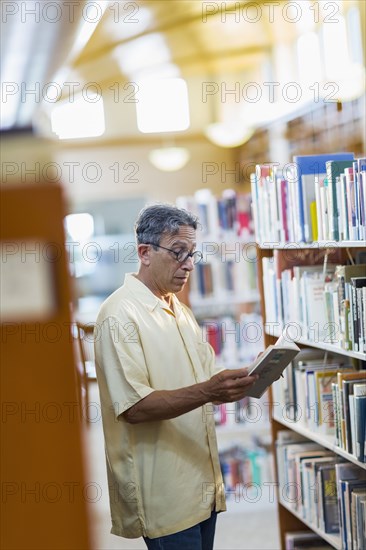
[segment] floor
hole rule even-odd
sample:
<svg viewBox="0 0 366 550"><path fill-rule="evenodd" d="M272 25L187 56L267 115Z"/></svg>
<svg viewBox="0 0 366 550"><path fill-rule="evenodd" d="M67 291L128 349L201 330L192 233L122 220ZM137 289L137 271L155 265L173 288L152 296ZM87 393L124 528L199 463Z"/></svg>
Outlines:
<svg viewBox="0 0 366 550"><path fill-rule="evenodd" d="M263 487L261 498L256 502L248 502L245 495L237 502L233 500L228 500L228 511L218 515L214 550L276 550L280 548L276 514L276 508L268 487ZM88 464L88 482L93 484L95 488L95 496L89 496L90 506L91 530L93 550L125 550L146 549L143 539L125 539L110 534L110 520L106 473L104 457L104 447L102 427L100 416L99 397L96 382L91 382L90 387L90 400L89 415L93 420L85 430L85 443L89 459Z"/></svg>

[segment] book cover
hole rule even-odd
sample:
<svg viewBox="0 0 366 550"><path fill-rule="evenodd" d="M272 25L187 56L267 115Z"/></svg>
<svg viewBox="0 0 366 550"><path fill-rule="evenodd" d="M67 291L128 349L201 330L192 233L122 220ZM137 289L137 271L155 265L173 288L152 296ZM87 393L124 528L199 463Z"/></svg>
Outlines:
<svg viewBox="0 0 366 550"><path fill-rule="evenodd" d="M320 478L321 492L322 514L324 525L324 529L325 533L339 533L339 517L337 493L335 464L320 465L318 472Z"/></svg>
<svg viewBox="0 0 366 550"><path fill-rule="evenodd" d="M249 374L255 374L259 375L259 379L248 389L247 396L260 398L271 384L281 376L283 371L297 354L300 352L300 348L293 342L288 341L284 337L280 337L275 344L267 347L266 349L251 366Z"/></svg>

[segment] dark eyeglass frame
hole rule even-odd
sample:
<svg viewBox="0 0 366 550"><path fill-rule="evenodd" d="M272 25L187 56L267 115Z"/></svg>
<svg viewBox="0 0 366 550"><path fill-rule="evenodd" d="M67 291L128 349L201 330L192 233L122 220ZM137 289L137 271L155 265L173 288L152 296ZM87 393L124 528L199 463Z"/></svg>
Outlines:
<svg viewBox="0 0 366 550"><path fill-rule="evenodd" d="M190 252L183 256L181 255L185 252L184 250L178 251L161 246L153 243L148 242L144 244L146 244L166 250L174 254L175 256L176 261L183 264L189 257L192 258L192 261L194 265L198 263L202 260L203 256L203 254L199 251Z"/></svg>

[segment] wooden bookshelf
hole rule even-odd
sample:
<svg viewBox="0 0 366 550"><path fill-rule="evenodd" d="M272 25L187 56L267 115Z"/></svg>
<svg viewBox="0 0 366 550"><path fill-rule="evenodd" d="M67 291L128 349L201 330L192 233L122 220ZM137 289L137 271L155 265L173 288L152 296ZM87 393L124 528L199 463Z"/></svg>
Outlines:
<svg viewBox="0 0 366 550"><path fill-rule="evenodd" d="M4 411L1 433L1 469L4 488L8 487L3 496L1 522L3 548L10 549L28 549L91 548L89 533L87 500L85 494L87 475L85 466L81 420L81 407L71 333L72 322L70 312L71 295L63 226L65 207L61 186L47 183L23 184L2 186L1 197L2 280L3 286L1 337L1 395Z"/></svg>
<svg viewBox="0 0 366 550"><path fill-rule="evenodd" d="M354 152L356 157L363 156L365 151L365 96L346 102L312 102L291 114L279 118L264 127L259 127L250 140L238 149L237 158L240 164L242 177L242 187L249 187L250 167L260 164L277 161L282 163L291 162L295 155L319 154L341 150ZM285 148L282 152L282 158L272 158L271 147L272 142L277 139L279 134L284 138Z"/></svg>
<svg viewBox="0 0 366 550"><path fill-rule="evenodd" d="M282 417L276 413L272 395L270 395L271 403L271 418L272 448L274 456L275 469L277 473L277 461L275 449L275 442L279 431L286 429L296 432L330 450L350 462L360 467L360 471L365 471L366 464L361 462L357 458L335 444L334 437L316 432L305 425ZM285 533L289 531L298 531L310 528L335 548L342 549L340 536L327 534L317 527L304 520L301 515L294 510L285 502L278 498L278 515L282 549L285 549ZM282 266L286 266L286 261L291 264L291 255L288 255L289 243L273 244L269 243L263 246L258 245L258 286L261 299L261 310L264 324L265 326L265 310L263 276L262 261L264 257L272 257L275 249L281 256ZM330 351L334 353L364 361L366 361L366 354L353 351L348 351L332 344L325 344L305 339L300 339L295 343L307 346ZM336 257L345 263L349 258L349 254L355 254L363 245L359 242L342 242L337 244L337 252ZM299 248L303 250L318 248L329 248L329 243L310 243L308 244L300 244ZM265 346L273 344L281 331L265 333Z"/></svg>
<svg viewBox="0 0 366 550"><path fill-rule="evenodd" d="M203 226L203 232L197 231L197 249L203 252L202 264L210 265L212 280L207 293L204 276L199 280L199 267L195 265L195 271L190 275L189 284L177 297L191 308L203 331L205 322L215 323L224 330L226 319L232 320L236 327L241 325L241 314L256 314L259 322L259 295L257 287L256 262L255 257L256 246L253 236L252 223L244 227L245 235L241 231L238 215L239 207L236 211L236 222L229 226L222 222L218 202L223 198L212 195L205 195L206 202L200 197L180 197L176 204L195 213L199 218ZM227 420L215 425L220 455L234 454L238 447L247 450L250 445L259 449L265 449L269 471L273 469L271 455L269 451L270 433L268 414L258 421L240 421L229 411ZM226 368L241 368L248 365L251 359L241 357L241 350L237 348L235 358L230 353L226 357L223 345L220 355L217 355L217 365ZM232 278L226 278L225 265L230 262L233 264ZM228 492L228 507L232 504L232 489L226 485ZM237 493L235 498L239 498L239 509L244 499ZM243 260L248 262L247 269L243 269ZM273 507L274 503L266 503L265 507ZM258 139L266 140L265 133ZM224 336L220 333L219 338L224 342ZM257 506L262 509L263 499ZM263 446L258 444L258 438L263 442ZM245 511L250 503L245 502ZM217 211L217 217L213 214L212 210ZM250 207L247 212L250 218Z"/></svg>

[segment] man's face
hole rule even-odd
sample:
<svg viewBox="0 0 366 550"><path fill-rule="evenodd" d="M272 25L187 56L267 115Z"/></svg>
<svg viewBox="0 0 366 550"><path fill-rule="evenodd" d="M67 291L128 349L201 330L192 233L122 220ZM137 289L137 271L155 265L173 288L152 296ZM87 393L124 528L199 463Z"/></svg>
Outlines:
<svg viewBox="0 0 366 550"><path fill-rule="evenodd" d="M191 257L182 263L177 261L175 254L161 248L154 250L152 246L150 258L151 261L149 271L155 285L162 295L179 292L187 282L190 272L194 269ZM173 235L164 233L160 240L160 246L173 250L177 252L183 250L187 253L194 252L196 245L196 232L191 226L180 226L178 234Z"/></svg>

